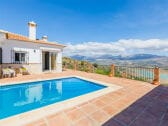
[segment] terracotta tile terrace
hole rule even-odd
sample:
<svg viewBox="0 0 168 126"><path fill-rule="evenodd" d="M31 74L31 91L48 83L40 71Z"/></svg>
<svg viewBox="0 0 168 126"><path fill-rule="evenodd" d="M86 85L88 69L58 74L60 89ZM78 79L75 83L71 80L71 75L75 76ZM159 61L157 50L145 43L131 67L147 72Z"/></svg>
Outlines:
<svg viewBox="0 0 168 126"><path fill-rule="evenodd" d="M83 103L64 110L58 112L51 115L45 116L39 119L24 125L25 126L101 126L99 125L108 126L168 126L168 87L162 86L163 85L157 86L144 82L138 81L121 78L110 77L102 75L96 74L77 71L68 70L61 73L54 74L48 73L49 74L33 75L27 75L20 77L0 79L0 85L3 85L3 83L17 82L41 79L47 79L57 77L72 76L74 75L96 80L121 86L122 88L113 92L104 95L93 99ZM14 126L12 122L16 120L5 121L5 124L0 122L0 126ZM30 117L25 117L18 120L23 121ZM52 109L57 109L56 107Z"/></svg>

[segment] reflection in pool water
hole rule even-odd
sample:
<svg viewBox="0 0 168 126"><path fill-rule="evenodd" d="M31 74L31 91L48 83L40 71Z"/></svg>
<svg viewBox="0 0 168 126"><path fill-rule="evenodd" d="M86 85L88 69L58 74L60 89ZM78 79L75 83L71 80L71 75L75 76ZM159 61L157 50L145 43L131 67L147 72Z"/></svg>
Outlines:
<svg viewBox="0 0 168 126"><path fill-rule="evenodd" d="M28 104L36 102L41 101L43 95L41 94L44 92L53 92L51 93L56 92L52 95L57 96L54 98L57 99L62 93L62 81L57 81L55 85L51 82L50 82L46 85L42 85L42 83L37 84L35 85L31 85L27 87L29 88L22 88L24 89L20 90L19 95L20 96L22 97L23 98L18 101L17 100L15 104L14 102L14 106L19 106ZM53 96L49 94L46 95L50 96L49 95L52 97ZM45 90L42 89L46 88L45 89ZM21 96L26 96L24 97Z"/></svg>

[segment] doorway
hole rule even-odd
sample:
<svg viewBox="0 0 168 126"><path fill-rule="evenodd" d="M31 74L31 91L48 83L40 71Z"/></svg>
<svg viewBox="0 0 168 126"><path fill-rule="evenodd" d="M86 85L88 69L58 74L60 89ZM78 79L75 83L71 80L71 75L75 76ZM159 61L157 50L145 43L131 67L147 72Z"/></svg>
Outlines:
<svg viewBox="0 0 168 126"><path fill-rule="evenodd" d="M56 70L56 53L51 53L51 70Z"/></svg>
<svg viewBox="0 0 168 126"><path fill-rule="evenodd" d="M56 60L57 54L54 52L42 51L42 70L45 71L56 70Z"/></svg>
<svg viewBox="0 0 168 126"><path fill-rule="evenodd" d="M42 52L42 61L43 71L48 70L50 70L50 65L49 52Z"/></svg>

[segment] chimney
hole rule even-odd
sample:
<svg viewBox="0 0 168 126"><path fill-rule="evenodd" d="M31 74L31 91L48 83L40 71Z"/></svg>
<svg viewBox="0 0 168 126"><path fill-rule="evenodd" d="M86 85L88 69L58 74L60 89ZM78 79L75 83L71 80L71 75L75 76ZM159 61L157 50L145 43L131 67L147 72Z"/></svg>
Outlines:
<svg viewBox="0 0 168 126"><path fill-rule="evenodd" d="M36 28L37 24L34 22L32 21L28 23L29 29L29 39L34 40L36 40Z"/></svg>
<svg viewBox="0 0 168 126"><path fill-rule="evenodd" d="M48 37L46 36L42 36L42 40L44 41L48 41Z"/></svg>

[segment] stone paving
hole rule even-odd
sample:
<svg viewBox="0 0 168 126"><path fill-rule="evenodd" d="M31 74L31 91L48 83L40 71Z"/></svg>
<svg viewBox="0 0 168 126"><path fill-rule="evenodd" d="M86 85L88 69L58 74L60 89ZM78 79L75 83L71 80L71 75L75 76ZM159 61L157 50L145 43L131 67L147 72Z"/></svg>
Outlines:
<svg viewBox="0 0 168 126"><path fill-rule="evenodd" d="M168 126L168 87L162 86L157 86L144 82L137 81L120 78L110 77L102 75L96 74L77 71L68 70L61 73L49 74L32 75L28 75L20 77L0 79L0 84L2 85L7 82L17 82L29 80L43 79L47 79L49 78L66 76L71 75L69 76L75 75L104 82L109 83L115 84L124 87L120 89L102 96L83 103L73 107L42 118L23 126L101 126L99 125L108 126Z"/></svg>

